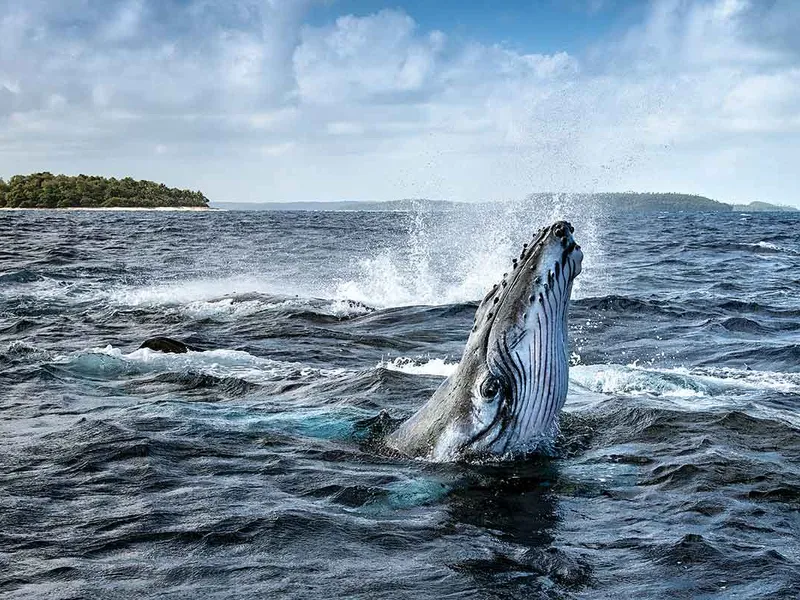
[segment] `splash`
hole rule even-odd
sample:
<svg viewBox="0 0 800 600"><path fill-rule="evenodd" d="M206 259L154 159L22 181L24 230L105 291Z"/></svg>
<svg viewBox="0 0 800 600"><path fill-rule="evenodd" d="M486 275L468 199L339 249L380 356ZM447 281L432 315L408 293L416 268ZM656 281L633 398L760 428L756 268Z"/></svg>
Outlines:
<svg viewBox="0 0 800 600"><path fill-rule="evenodd" d="M563 194L533 195L518 202L497 203L459 206L449 211L435 211L420 202L407 218L405 238L401 244L376 250L372 255L356 259L354 268L355 276L338 282L333 291L334 298L355 300L376 307L452 304L478 300L510 267L511 261L537 229L560 219L568 219L574 224L585 254L584 273L575 283L575 296L598 295L606 288L607 276L603 268L603 229L604 209L598 203L586 204L586 197Z"/></svg>

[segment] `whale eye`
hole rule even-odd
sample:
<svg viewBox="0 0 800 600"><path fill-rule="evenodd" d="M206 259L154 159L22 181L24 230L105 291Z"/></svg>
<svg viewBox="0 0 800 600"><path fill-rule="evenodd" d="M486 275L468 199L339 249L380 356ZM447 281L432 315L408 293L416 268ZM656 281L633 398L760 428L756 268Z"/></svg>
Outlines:
<svg viewBox="0 0 800 600"><path fill-rule="evenodd" d="M481 394L486 401L491 401L495 399L502 390L502 385L499 379L489 375L482 383L480 389Z"/></svg>

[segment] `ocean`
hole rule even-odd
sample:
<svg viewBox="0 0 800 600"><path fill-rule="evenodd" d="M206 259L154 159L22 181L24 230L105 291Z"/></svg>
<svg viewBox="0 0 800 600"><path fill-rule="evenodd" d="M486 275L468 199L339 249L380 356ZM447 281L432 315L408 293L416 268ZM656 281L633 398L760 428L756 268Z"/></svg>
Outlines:
<svg viewBox="0 0 800 600"><path fill-rule="evenodd" d="M220 212L186 213L0 212L0 593L7 599L151 598L797 598L800 585L800 217L794 214L695 213L617 214L556 198L549 204L514 204L441 212ZM571 380L555 455L501 464L438 464L386 456L373 444L382 415L406 418L427 399L459 360L478 301L539 227L563 216L570 220L586 257L570 306ZM142 341L158 334L184 340L198 351L173 355L137 349Z"/></svg>

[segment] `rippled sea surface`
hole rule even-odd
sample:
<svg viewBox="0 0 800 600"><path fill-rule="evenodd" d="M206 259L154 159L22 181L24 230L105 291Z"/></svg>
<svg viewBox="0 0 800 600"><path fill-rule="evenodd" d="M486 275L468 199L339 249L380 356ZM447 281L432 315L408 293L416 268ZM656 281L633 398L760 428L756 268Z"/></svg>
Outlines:
<svg viewBox="0 0 800 600"><path fill-rule="evenodd" d="M575 206L540 210L514 208L444 213L168 213L0 212L0 594L4 598L498 598L797 598L800 582L800 218L792 215L688 214L632 215L585 214ZM405 418L426 400L459 359L477 302L537 228L561 214L571 219L587 258L571 306L572 369L557 456L500 465L433 464L383 456L371 442L370 418L382 412ZM195 353L171 355L136 349L145 337L166 334L194 345Z"/></svg>

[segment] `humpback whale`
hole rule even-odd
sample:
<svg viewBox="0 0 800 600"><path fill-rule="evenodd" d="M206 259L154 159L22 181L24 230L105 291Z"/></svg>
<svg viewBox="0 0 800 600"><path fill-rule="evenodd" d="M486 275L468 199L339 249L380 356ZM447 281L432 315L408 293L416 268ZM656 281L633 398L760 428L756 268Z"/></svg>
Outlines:
<svg viewBox="0 0 800 600"><path fill-rule="evenodd" d="M567 221L560 221L538 231L530 244L525 244L519 258L513 260L513 269L489 291L477 309L474 324L458 367L441 385L426 404L384 439L385 446L401 455L438 461L454 461L487 458L504 459L535 452L551 454L558 429L558 415L566 399L568 377L567 311L574 278L580 273L583 255L573 236L574 228Z"/></svg>

